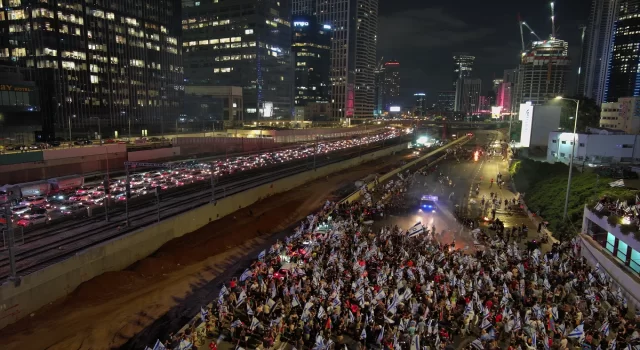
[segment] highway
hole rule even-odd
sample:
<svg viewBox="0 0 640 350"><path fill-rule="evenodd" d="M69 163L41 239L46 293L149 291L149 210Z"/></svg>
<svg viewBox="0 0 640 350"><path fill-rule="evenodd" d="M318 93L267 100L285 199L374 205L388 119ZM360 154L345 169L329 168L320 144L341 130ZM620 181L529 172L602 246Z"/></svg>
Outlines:
<svg viewBox="0 0 640 350"><path fill-rule="evenodd" d="M16 270L18 275L26 275L62 260L85 249L149 225L168 217L188 211L212 201L211 184L208 180L162 192L159 206L154 195L131 199L129 203L129 226L125 226L125 213L122 205L109 210L109 221L105 222L104 210L96 209L91 217L62 222L57 224L50 224L38 229L24 233L24 243L15 247ZM297 160L269 168L263 168L242 172L222 178L215 186L215 200L255 187L308 170L313 167L310 159ZM408 141L407 136L394 139L317 156L316 166L321 167ZM5 250L0 258L0 279L4 279L10 275L9 260Z"/></svg>

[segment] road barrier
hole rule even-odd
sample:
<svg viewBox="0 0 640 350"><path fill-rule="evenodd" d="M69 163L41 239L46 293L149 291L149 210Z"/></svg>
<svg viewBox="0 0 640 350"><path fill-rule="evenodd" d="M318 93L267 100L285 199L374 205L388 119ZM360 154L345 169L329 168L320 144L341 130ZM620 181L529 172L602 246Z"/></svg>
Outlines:
<svg viewBox="0 0 640 350"><path fill-rule="evenodd" d="M408 163L401 167L394 169L394 170L383 175L377 179L378 182L382 182L387 180L399 173L414 166L443 151L453 146L462 145L469 141L472 138L468 136L464 136L437 149L415 160ZM359 199L361 195L361 191L362 190L358 189L340 201L340 203L349 203L355 201ZM376 180L369 182L366 186L367 190L371 190L376 184Z"/></svg>

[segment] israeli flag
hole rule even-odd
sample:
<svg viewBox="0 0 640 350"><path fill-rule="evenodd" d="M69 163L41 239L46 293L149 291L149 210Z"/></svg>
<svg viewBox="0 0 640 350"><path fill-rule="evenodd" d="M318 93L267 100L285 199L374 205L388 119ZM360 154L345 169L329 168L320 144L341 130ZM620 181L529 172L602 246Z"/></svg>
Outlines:
<svg viewBox="0 0 640 350"><path fill-rule="evenodd" d="M383 327L377 339L378 344L379 343L382 343L384 336L384 331L385 327Z"/></svg>
<svg viewBox="0 0 640 350"><path fill-rule="evenodd" d="M258 326L259 322L259 320L257 318L253 317L250 325L250 330L252 331Z"/></svg>
<svg viewBox="0 0 640 350"><path fill-rule="evenodd" d="M360 339L362 340L366 339L367 335L366 333L366 329L363 327L362 331L360 335Z"/></svg>
<svg viewBox="0 0 640 350"><path fill-rule="evenodd" d="M292 300L291 306L294 307L301 305L299 300L297 296L297 295L294 294Z"/></svg>
<svg viewBox="0 0 640 350"><path fill-rule="evenodd" d="M242 282L249 278L253 276L253 274L251 270L247 268L240 277L239 281Z"/></svg>
<svg viewBox="0 0 640 350"><path fill-rule="evenodd" d="M584 326L585 325L581 324L578 326L572 331L567 335L567 338L582 338L584 335Z"/></svg>
<svg viewBox="0 0 640 350"><path fill-rule="evenodd" d="M320 307L317 315L318 319L323 319L323 318L326 314L326 313L323 307L321 305Z"/></svg>
<svg viewBox="0 0 640 350"><path fill-rule="evenodd" d="M219 297L221 297L228 294L229 292L226 286L226 285L223 284L223 285L219 293Z"/></svg>
<svg viewBox="0 0 640 350"><path fill-rule="evenodd" d="M554 320L558 320L559 316L558 315L558 310L556 306L554 306L551 311L552 316Z"/></svg>
<svg viewBox="0 0 640 350"><path fill-rule="evenodd" d="M192 343L186 340L183 340L179 343L178 350L187 350L192 349L193 345Z"/></svg>
<svg viewBox="0 0 640 350"><path fill-rule="evenodd" d="M477 350L484 350L484 347L481 340L479 339L477 339L473 341L472 340L471 345L472 347Z"/></svg>
<svg viewBox="0 0 640 350"><path fill-rule="evenodd" d="M239 327L243 324L242 321L238 320L235 321L231 323L230 328L235 328Z"/></svg>
<svg viewBox="0 0 640 350"><path fill-rule="evenodd" d="M325 349L325 345L323 337L320 335L319 334L316 338L315 344L312 350L323 350Z"/></svg>
<svg viewBox="0 0 640 350"><path fill-rule="evenodd" d="M266 250L263 250L263 251L259 253L258 258L258 260L262 261L265 258L266 254Z"/></svg>
<svg viewBox="0 0 640 350"><path fill-rule="evenodd" d="M207 310L202 307L201 308L200 313L201 319L204 323L206 321L206 317L208 313Z"/></svg>
<svg viewBox="0 0 640 350"><path fill-rule="evenodd" d="M247 315L249 316L253 316L254 314L254 312L250 306L248 302L247 304Z"/></svg>
<svg viewBox="0 0 640 350"><path fill-rule="evenodd" d="M410 228L407 232L407 236L410 238L416 237L424 232L424 226L423 228L420 224L416 224L414 227Z"/></svg>
<svg viewBox="0 0 640 350"><path fill-rule="evenodd" d="M247 296L244 290L242 290L239 295L238 297L236 306L238 306L242 304L242 303L246 301L247 297Z"/></svg>
<svg viewBox="0 0 640 350"><path fill-rule="evenodd" d="M538 331L534 330L532 332L532 338L531 336L532 342L532 347L535 348L537 347L537 332Z"/></svg>
<svg viewBox="0 0 640 350"><path fill-rule="evenodd" d="M166 348L163 343L159 340L157 340L153 348L153 350L166 350Z"/></svg>
<svg viewBox="0 0 640 350"><path fill-rule="evenodd" d="M546 350L550 350L549 342L548 337L545 333L544 342L544 349Z"/></svg>
<svg viewBox="0 0 640 350"><path fill-rule="evenodd" d="M492 325L488 318L484 318L481 325L481 329L485 329L485 330L491 327Z"/></svg>
<svg viewBox="0 0 640 350"><path fill-rule="evenodd" d="M509 293L509 289L506 284L507 283L503 283L503 293L504 295L508 295Z"/></svg>
<svg viewBox="0 0 640 350"><path fill-rule="evenodd" d="M351 323L355 323L355 317L352 312L353 311L349 310L349 322Z"/></svg>
<svg viewBox="0 0 640 350"><path fill-rule="evenodd" d="M607 321L605 321L600 328L600 332L601 332L606 336L608 336L609 332L609 322Z"/></svg>
<svg viewBox="0 0 640 350"><path fill-rule="evenodd" d="M410 349L411 350L420 350L420 340L419 335L414 335L411 340Z"/></svg>

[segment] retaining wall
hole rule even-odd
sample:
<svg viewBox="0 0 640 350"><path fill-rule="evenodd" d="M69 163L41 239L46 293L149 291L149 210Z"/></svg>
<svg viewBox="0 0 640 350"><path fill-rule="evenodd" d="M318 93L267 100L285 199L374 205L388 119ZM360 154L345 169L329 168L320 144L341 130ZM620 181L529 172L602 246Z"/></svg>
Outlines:
<svg viewBox="0 0 640 350"><path fill-rule="evenodd" d="M80 284L106 272L121 270L151 254L168 241L196 230L209 223L275 194L284 192L318 178L392 154L407 148L407 143L366 154L361 157L347 160L310 171L305 172L262 185L219 200L214 204L205 205L183 214L165 220L81 252L63 261L22 277L20 285L16 286L11 282L6 282L0 286L0 329L33 312L45 305L69 294Z"/></svg>
<svg viewBox="0 0 640 350"><path fill-rule="evenodd" d="M182 155L180 147L173 147L171 148L162 148L149 150L128 152L127 155L129 161L140 161L161 159L165 159Z"/></svg>

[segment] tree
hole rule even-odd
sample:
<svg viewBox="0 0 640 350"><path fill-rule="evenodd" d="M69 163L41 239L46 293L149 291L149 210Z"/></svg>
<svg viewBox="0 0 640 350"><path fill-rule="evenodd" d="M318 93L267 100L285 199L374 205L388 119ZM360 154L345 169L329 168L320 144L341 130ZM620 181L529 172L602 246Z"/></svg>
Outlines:
<svg viewBox="0 0 640 350"><path fill-rule="evenodd" d="M584 132L587 127L598 127L600 118L600 109L595 100L581 96L569 97L580 101L579 108L577 128L577 132ZM561 112L560 127L567 131L573 131L576 104L574 101L566 100L561 100L557 102L562 106Z"/></svg>

